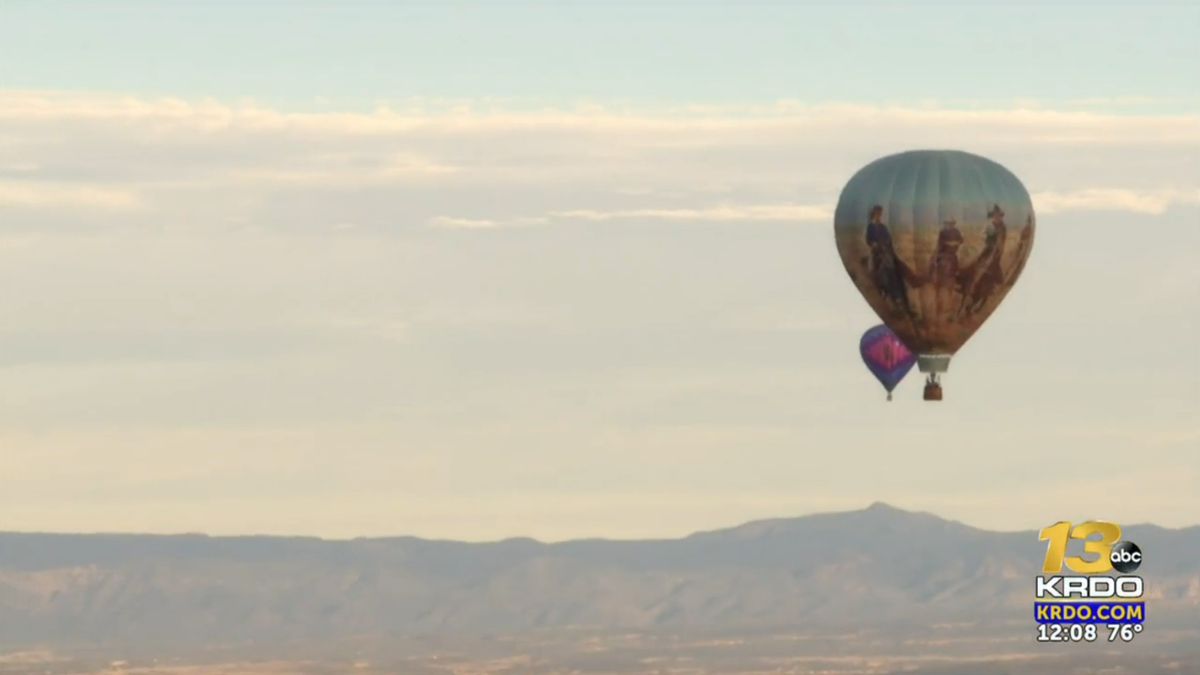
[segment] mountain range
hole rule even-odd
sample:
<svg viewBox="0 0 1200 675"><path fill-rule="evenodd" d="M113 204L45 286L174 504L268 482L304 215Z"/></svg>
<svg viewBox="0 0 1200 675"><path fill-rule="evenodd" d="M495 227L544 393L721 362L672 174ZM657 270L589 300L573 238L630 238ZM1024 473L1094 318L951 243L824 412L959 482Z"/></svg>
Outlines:
<svg viewBox="0 0 1200 675"><path fill-rule="evenodd" d="M204 642L298 640L368 634L483 634L570 627L641 630L808 629L871 625L930 625L949 622L1032 622L1033 590L1046 548L1034 532L998 533L876 502L864 510L759 521L675 539L635 541L588 539L549 544L522 538L489 543L470 543L402 537L335 541L307 538L248 536L0 533L0 645L119 641ZM1200 615L1200 526L1180 530L1137 524L1126 528L1123 538L1137 542L1147 559L1138 573L1147 580L1148 622L1194 628Z"/></svg>

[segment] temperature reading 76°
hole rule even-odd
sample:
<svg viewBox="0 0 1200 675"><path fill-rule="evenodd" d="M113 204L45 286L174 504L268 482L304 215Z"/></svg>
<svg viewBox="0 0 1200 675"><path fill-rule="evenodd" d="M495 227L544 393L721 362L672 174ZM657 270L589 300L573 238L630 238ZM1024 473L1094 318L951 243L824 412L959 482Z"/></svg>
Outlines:
<svg viewBox="0 0 1200 675"><path fill-rule="evenodd" d="M1143 629L1143 624L1108 624L1107 627L1109 631L1108 642L1114 642L1119 638L1126 643L1132 641L1135 635L1141 633Z"/></svg>

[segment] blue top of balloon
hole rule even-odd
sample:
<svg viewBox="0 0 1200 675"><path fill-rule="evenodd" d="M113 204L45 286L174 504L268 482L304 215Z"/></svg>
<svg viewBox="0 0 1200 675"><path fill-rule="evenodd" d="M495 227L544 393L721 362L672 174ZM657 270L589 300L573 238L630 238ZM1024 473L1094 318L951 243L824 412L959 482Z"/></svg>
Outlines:
<svg viewBox="0 0 1200 675"><path fill-rule="evenodd" d="M958 150L912 150L883 157L868 164L852 176L841 193L835 214L835 226L860 226L867 212L879 200L894 202L910 213L931 212L928 218L915 217L920 227L939 228L944 217L953 216L960 220L985 219L986 213L964 213L996 204L1003 205L1014 222L1021 222L1032 212L1030 195L1016 175L1000 164L985 157Z"/></svg>

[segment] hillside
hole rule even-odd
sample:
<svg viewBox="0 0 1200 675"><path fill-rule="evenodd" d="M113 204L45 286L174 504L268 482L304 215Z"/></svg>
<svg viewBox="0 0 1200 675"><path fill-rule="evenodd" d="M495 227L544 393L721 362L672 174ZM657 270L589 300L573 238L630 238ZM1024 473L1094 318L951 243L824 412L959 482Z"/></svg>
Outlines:
<svg viewBox="0 0 1200 675"><path fill-rule="evenodd" d="M0 643L107 641L170 642L267 641L384 633L495 633L572 626L644 630L792 628L959 621L1030 621L1033 581L1045 549L1034 533L992 533L926 514L875 504L864 510L757 522L672 540L632 541L584 540L547 544L527 539L474 543L397 538L332 541L304 538L0 533ZM1147 525L1126 528L1126 538L1136 541L1148 555L1142 570L1154 602L1148 613L1156 623L1188 625L1200 611L1200 527L1174 531Z"/></svg>

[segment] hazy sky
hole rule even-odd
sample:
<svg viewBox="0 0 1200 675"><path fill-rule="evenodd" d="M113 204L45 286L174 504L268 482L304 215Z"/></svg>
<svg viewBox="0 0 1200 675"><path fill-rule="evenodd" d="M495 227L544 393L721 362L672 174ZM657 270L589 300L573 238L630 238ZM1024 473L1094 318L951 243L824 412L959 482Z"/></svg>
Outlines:
<svg viewBox="0 0 1200 675"><path fill-rule="evenodd" d="M1087 517L1177 525L1200 523L1200 17L1196 3L949 4L618 2L0 2L0 529L425 536L469 539L674 536L755 519L861 507L877 499L1003 530ZM993 318L954 359L943 404L924 404L915 372L890 403L857 357L857 337L877 320L845 274L833 245L831 211L841 186L859 166L889 152L930 146L985 153L1022 177L1039 211L1038 237L1023 278Z"/></svg>

